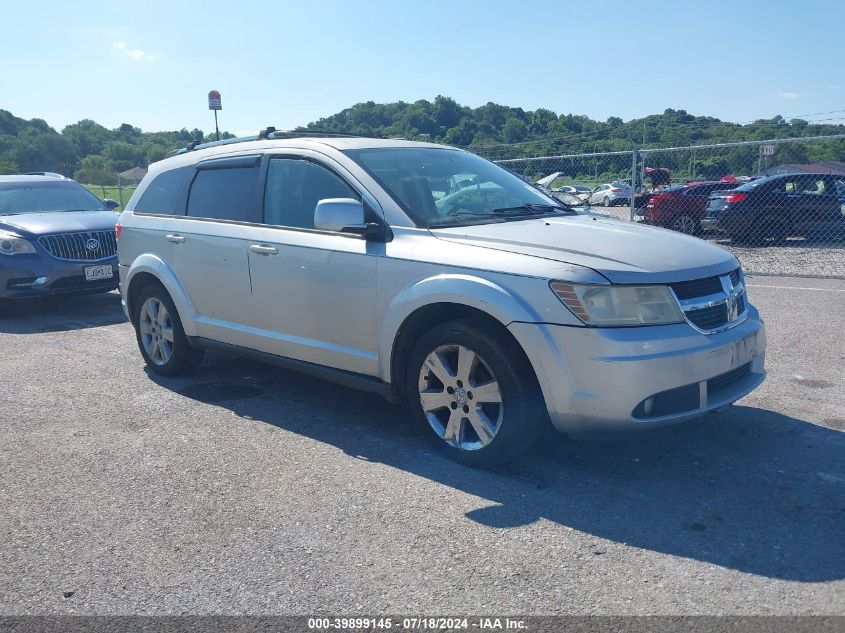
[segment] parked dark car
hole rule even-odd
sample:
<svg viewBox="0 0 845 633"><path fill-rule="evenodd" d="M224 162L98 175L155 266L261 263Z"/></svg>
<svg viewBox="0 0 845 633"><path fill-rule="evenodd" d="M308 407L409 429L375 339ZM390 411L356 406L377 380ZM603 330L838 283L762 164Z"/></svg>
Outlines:
<svg viewBox="0 0 845 633"><path fill-rule="evenodd" d="M845 214L842 207L845 202L845 178L830 174L807 174L802 173L766 177L751 181L728 192L714 192L710 198L701 226L720 230L734 240L761 243L780 241L788 237L802 237L832 239L845 237Z"/></svg>
<svg viewBox="0 0 845 633"><path fill-rule="evenodd" d="M112 200L102 201L75 181L55 175L0 176L0 313L9 309L15 300L59 294L108 292L118 286L115 227L118 215L114 210L118 205Z"/></svg>
<svg viewBox="0 0 845 633"><path fill-rule="evenodd" d="M650 198L644 212L644 223L669 228L687 234L696 235L701 232L701 220L704 216L708 203L708 197L717 190L733 189L741 183L735 182L711 181L700 181L675 186L654 195Z"/></svg>

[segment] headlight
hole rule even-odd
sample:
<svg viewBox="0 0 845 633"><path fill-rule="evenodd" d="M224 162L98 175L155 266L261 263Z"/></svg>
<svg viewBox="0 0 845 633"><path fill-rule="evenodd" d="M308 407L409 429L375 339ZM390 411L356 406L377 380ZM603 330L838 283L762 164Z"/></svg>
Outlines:
<svg viewBox="0 0 845 633"><path fill-rule="evenodd" d="M27 240L7 234L0 233L0 255L14 255L28 253L37 253L32 243Z"/></svg>
<svg viewBox="0 0 845 633"><path fill-rule="evenodd" d="M579 285L560 282L551 282L551 287L560 300L582 321L588 325L610 327L679 323L684 321L684 317L666 286L655 285L647 286Z"/></svg>

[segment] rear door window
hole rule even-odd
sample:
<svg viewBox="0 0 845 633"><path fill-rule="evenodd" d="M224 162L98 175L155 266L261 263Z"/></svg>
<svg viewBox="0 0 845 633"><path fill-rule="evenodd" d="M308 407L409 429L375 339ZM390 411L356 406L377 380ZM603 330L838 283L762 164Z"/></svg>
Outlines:
<svg viewBox="0 0 845 633"><path fill-rule="evenodd" d="M187 208L187 215L193 217L245 222L261 222L256 197L259 174L258 162L253 160L254 164L213 167L199 166L189 192Z"/></svg>
<svg viewBox="0 0 845 633"><path fill-rule="evenodd" d="M820 177L810 177L803 180L800 184L800 192L803 194L818 196L824 195L830 193L827 186L824 178Z"/></svg>

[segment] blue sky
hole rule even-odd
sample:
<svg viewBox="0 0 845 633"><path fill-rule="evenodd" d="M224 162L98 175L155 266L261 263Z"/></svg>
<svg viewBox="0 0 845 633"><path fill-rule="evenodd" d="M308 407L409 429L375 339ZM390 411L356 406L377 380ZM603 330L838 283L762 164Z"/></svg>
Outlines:
<svg viewBox="0 0 845 633"><path fill-rule="evenodd" d="M541 107L603 119L613 115L629 119L674 108L740 122L781 114L787 116L842 110L845 99L845 50L841 37L845 6L841 0L698 2L664 0L657 2L487 0L225 1L143 0L139 2L0 1L3 26L0 50L0 107L25 118L40 117L57 128L87 117L113 128L125 121L149 131L186 128L213 129L213 116L206 108L206 93L214 87L222 93L221 129L250 134L267 124L286 129L332 114L359 101L412 101L444 94L473 107L490 101L530 109ZM842 112L810 118L842 117Z"/></svg>

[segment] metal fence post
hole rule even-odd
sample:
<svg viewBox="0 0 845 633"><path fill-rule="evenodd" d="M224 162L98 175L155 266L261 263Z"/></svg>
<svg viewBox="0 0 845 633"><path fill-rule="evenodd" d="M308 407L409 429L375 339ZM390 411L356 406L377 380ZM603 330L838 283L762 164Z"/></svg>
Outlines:
<svg viewBox="0 0 845 633"><path fill-rule="evenodd" d="M637 167L638 153L636 147L632 147L631 187L630 204L630 211L629 222L635 222L635 201L636 195Z"/></svg>
<svg viewBox="0 0 845 633"><path fill-rule="evenodd" d="M121 210L122 210L124 206L124 202L123 189L121 179L122 178L118 177L118 183L117 181L118 186L119 200Z"/></svg>

